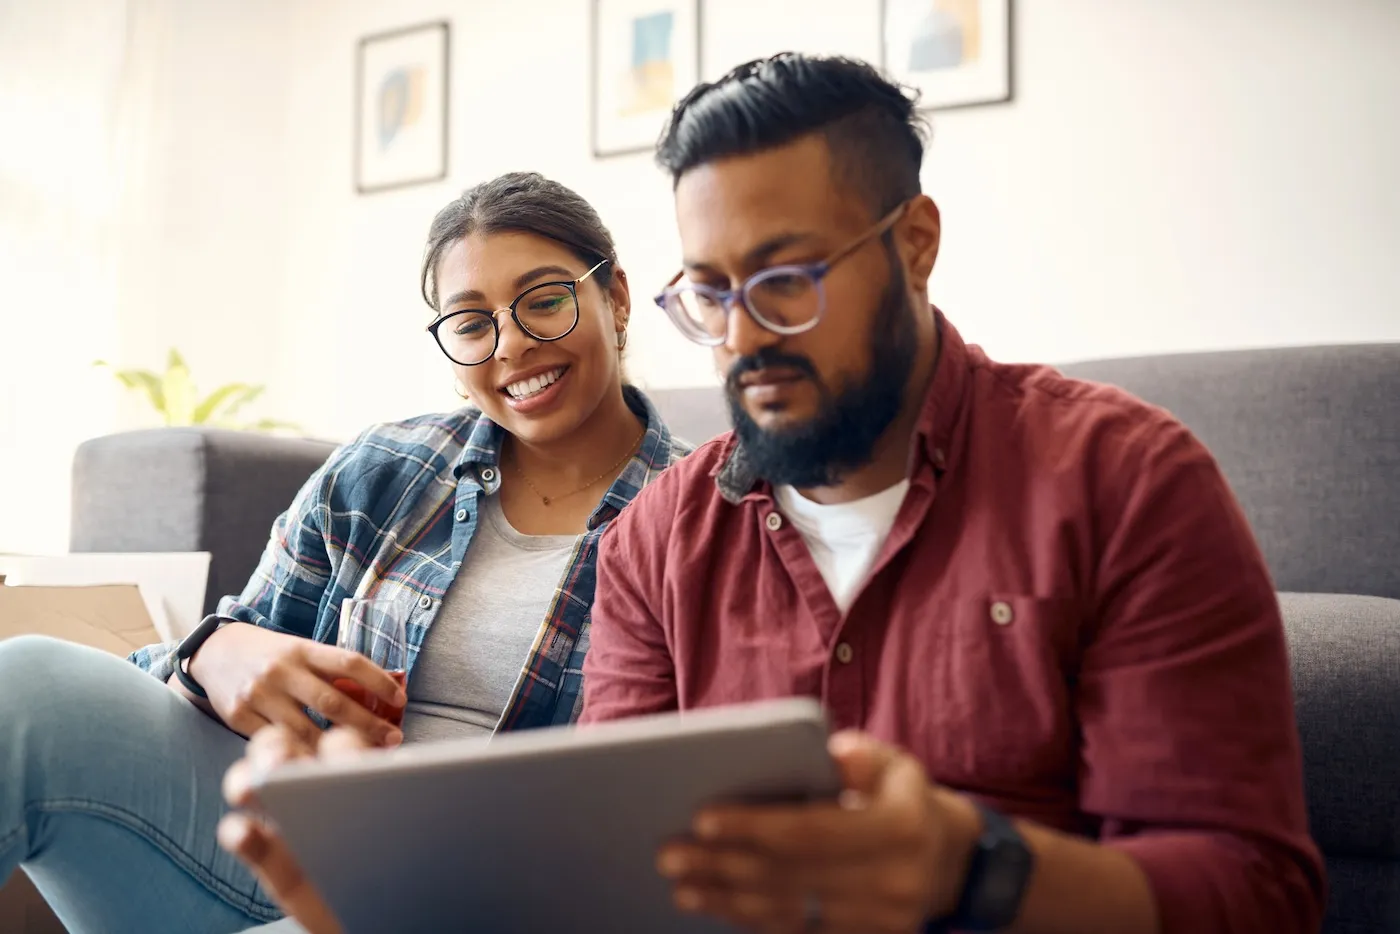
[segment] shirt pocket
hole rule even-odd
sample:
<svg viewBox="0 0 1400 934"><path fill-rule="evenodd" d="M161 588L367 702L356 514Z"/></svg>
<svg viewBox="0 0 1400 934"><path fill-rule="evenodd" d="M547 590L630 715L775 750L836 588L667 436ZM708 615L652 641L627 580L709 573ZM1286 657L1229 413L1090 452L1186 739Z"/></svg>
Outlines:
<svg viewBox="0 0 1400 934"><path fill-rule="evenodd" d="M1076 733L1072 705L1082 612L1075 598L1037 597L996 592L945 602L941 616L936 681L929 693L930 713L940 727L934 757L946 779L985 787L1025 788L1026 783L1074 783Z"/></svg>

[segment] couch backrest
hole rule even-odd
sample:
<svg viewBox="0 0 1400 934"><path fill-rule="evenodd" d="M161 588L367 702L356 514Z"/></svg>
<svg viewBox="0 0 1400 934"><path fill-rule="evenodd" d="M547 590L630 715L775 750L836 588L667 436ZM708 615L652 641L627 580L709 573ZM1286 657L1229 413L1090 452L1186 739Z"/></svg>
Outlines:
<svg viewBox="0 0 1400 934"><path fill-rule="evenodd" d="M1400 598L1400 343L1168 355L1075 363L1060 368L1068 376L1114 384L1174 413L1215 455L1252 525L1280 591L1347 593ZM729 429L728 416L719 388L657 389L650 394L674 433L696 444Z"/></svg>
<svg viewBox="0 0 1400 934"><path fill-rule="evenodd" d="M720 434L729 431L731 426L725 401L721 389L715 386L704 387L650 390L648 394L673 435L697 446Z"/></svg>
<svg viewBox="0 0 1400 934"><path fill-rule="evenodd" d="M122 433L93 439L81 445L74 457L70 549L79 552L206 551L212 553L204 613L212 612L220 597L241 592L267 543L274 518L289 507L298 489L335 448L328 442L205 428L165 428Z"/></svg>
<svg viewBox="0 0 1400 934"><path fill-rule="evenodd" d="M1060 368L1066 375L1113 384L1172 412L1187 425L1216 457L1250 520L1280 591L1359 594L1400 598L1400 343L1186 354L1077 363Z"/></svg>

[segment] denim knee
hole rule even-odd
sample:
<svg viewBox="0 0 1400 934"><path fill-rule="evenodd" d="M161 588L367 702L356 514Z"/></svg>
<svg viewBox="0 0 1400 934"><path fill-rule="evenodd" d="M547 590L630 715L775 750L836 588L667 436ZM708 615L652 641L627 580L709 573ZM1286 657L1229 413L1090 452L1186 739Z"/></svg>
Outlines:
<svg viewBox="0 0 1400 934"><path fill-rule="evenodd" d="M65 668L71 671L75 654L80 654L85 650L76 644L46 636L34 635L22 635L0 641L0 709L9 714L19 709L27 698L49 694L60 689L66 679L61 676Z"/></svg>
<svg viewBox="0 0 1400 934"><path fill-rule="evenodd" d="M16 731L27 727L41 734L50 729L70 730L82 723L93 727L91 721L117 700L106 696L113 664L130 664L91 647L45 636L24 635L0 641L0 736L17 737Z"/></svg>

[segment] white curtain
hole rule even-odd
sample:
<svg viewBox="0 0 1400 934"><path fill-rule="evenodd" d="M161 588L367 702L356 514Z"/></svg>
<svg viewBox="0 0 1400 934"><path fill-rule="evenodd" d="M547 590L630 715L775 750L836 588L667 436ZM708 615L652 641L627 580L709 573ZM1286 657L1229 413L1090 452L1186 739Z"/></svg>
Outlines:
<svg viewBox="0 0 1400 934"><path fill-rule="evenodd" d="M108 378L92 369L93 360L112 355L117 347L119 278L123 224L150 205L150 143L160 107L161 74L170 27L168 0L0 0L0 551L63 551L68 540L71 461L74 449L84 439L113 429L116 397Z"/></svg>

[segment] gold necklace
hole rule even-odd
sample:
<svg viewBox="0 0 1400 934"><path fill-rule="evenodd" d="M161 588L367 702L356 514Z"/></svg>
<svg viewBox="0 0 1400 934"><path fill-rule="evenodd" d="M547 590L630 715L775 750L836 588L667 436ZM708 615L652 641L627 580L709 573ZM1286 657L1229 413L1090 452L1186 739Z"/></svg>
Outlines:
<svg viewBox="0 0 1400 934"><path fill-rule="evenodd" d="M545 495L530 479L520 466L518 462L518 457L512 455L512 466L528 486L541 500L543 505L547 507L557 500L564 499L585 491L610 475L615 473L627 460L631 458L644 437L646 432L645 426L642 432L619 460L604 471L586 483L564 494L552 497Z"/></svg>

